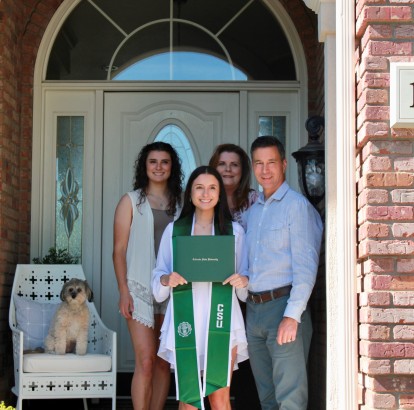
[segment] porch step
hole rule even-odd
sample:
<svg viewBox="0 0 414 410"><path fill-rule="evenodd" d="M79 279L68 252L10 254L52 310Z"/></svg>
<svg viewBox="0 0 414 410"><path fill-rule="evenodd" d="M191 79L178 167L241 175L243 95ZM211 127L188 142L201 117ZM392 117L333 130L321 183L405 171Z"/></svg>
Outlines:
<svg viewBox="0 0 414 410"><path fill-rule="evenodd" d="M55 409L64 410L83 410L83 401L80 399L64 399L59 400L24 400L24 410L57 410ZM88 399L88 410L111 410L111 399L99 399L99 402L93 403ZM117 398L116 410L133 410L131 398ZM166 403L164 410L178 410L178 402L173 398L169 398ZM206 402L206 409L208 408L208 404Z"/></svg>
<svg viewBox="0 0 414 410"><path fill-rule="evenodd" d="M83 401L80 399L45 400L41 399L42 400L25 400L23 404L24 410L57 410L55 409L64 410L83 410ZM88 399L88 410L112 410L111 399L99 399L99 402L93 403ZM133 410L131 398L117 398L116 410ZM165 405L164 410L178 410L178 405L175 399L169 399Z"/></svg>

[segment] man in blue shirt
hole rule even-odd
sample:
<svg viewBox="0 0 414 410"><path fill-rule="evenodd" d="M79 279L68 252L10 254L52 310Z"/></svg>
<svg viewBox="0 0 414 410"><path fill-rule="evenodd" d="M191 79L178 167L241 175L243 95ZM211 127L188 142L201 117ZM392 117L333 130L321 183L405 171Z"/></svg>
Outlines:
<svg viewBox="0 0 414 410"><path fill-rule="evenodd" d="M307 304L316 280L323 227L319 214L304 196L291 189L285 180L285 173L287 165L284 147L276 137L258 137L252 144L251 149L252 162L254 174L263 191L256 203L249 208L244 217L247 227L247 244L249 264L249 293L247 301L247 336L250 360L263 410L305 410L307 406L308 389L306 365L312 331L311 319L307 308Z"/></svg>

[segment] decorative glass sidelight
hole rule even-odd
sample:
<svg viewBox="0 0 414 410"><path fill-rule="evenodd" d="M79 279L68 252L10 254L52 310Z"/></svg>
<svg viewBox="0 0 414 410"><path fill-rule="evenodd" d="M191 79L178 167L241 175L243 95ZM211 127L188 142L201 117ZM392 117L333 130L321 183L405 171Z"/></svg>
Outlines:
<svg viewBox="0 0 414 410"><path fill-rule="evenodd" d="M155 141L159 141L171 144L177 152L181 160L182 169L184 174L184 180L183 182L185 186L189 177L191 173L196 167L196 163L195 159L194 154L189 141L184 131L178 126L174 124L168 124L162 128L156 136Z"/></svg>
<svg viewBox="0 0 414 410"><path fill-rule="evenodd" d="M278 138L286 148L286 116L273 116L267 115L269 116L259 116L259 131L258 136L274 136Z"/></svg>
<svg viewBox="0 0 414 410"><path fill-rule="evenodd" d="M78 257L81 261L82 251L82 227L83 183L84 135L84 116L58 116L57 122L56 175L56 197L55 230L55 245L57 249L66 249L73 256Z"/></svg>

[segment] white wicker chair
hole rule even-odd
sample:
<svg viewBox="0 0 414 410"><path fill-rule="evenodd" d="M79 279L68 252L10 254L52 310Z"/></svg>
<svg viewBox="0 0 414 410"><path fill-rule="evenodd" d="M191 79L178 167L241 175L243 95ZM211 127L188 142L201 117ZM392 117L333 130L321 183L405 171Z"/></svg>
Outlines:
<svg viewBox="0 0 414 410"><path fill-rule="evenodd" d="M59 296L63 283L73 277L86 279L81 265L17 265L13 286L9 314L9 324L12 331L15 385L12 389L13 393L18 397L16 410L22 410L23 399L47 399L82 398L86 410L87 406L86 398L112 398L112 409L116 410L116 376L117 372L116 357L116 333L105 327L93 303L88 303L90 311L90 318L87 355L83 356L71 355L29 354L23 353L24 345L24 334L19 328L17 321L15 298L23 298L27 300L45 303L55 303L60 302ZM83 365L88 362L90 367ZM71 369L68 372L61 369ZM34 363L27 364L33 359Z"/></svg>

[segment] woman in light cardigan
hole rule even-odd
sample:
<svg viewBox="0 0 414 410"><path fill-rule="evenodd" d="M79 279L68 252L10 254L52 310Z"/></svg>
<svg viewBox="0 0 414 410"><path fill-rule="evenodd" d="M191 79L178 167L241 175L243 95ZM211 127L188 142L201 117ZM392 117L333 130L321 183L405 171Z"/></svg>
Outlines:
<svg viewBox="0 0 414 410"><path fill-rule="evenodd" d="M135 354L135 366L131 389L131 393L134 409L163 410L168 393L170 380L170 372L168 363L156 356L159 342L160 329L164 318L167 302L160 304L153 300L151 288L151 274L154 267L161 237L165 227L178 216L181 204L182 182L183 178L179 158L172 145L161 142L154 142L143 147L135 163L135 177L134 190L125 194L119 202L115 212L114 223L114 241L113 260L119 292L119 312L126 319Z"/></svg>

